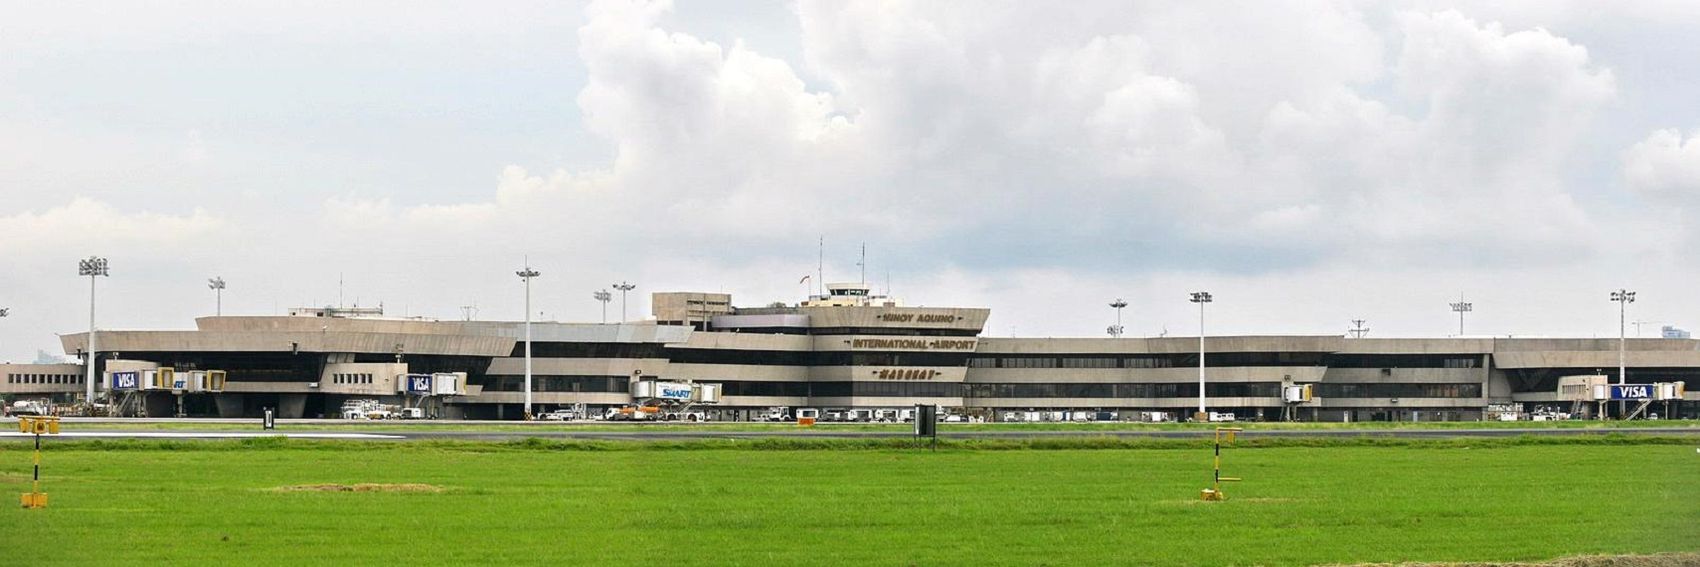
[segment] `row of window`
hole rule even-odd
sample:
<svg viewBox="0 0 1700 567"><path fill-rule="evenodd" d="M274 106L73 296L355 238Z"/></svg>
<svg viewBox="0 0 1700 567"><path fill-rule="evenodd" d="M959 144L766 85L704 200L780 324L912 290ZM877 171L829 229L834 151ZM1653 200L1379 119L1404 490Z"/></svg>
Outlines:
<svg viewBox="0 0 1700 567"><path fill-rule="evenodd" d="M1481 396L1481 383L1323 383L1317 385L1314 392L1316 396L1327 398L1475 398Z"/></svg>
<svg viewBox="0 0 1700 567"><path fill-rule="evenodd" d="M1053 368L1088 369L1141 369L1193 367L1198 365L1198 353L1129 354L1043 354L975 355L963 352L831 352L669 348L654 343L607 343L537 342L532 344L532 356L539 358L658 358L680 363L758 365L817 366L966 366L974 368L1046 369ZM1208 367L1251 367L1318 366L1337 368L1476 368L1483 366L1484 356L1471 354L1333 354L1317 352L1209 352L1204 359ZM512 356L524 356L524 343L516 343Z"/></svg>
<svg viewBox="0 0 1700 567"><path fill-rule="evenodd" d="M1192 383L950 383L890 381L870 382L751 382L729 381L723 383L723 394L731 396L905 397L1028 398L1192 398L1198 396L1198 384ZM1426 384L1415 383L1379 383L1375 384L1316 384L1318 397L1453 398L1480 397L1481 385L1472 383ZM1280 396L1280 382L1219 382L1206 384L1206 396L1214 398L1239 397L1275 398Z"/></svg>
<svg viewBox="0 0 1700 567"><path fill-rule="evenodd" d="M374 375L370 373L333 373L333 384L374 384Z"/></svg>
<svg viewBox="0 0 1700 567"><path fill-rule="evenodd" d="M534 375L532 381L532 391L537 392L615 393L625 393L630 391L630 377L602 376L560 376L556 375L538 376ZM518 392L524 390L524 376L488 376L483 381L484 391Z"/></svg>
<svg viewBox="0 0 1700 567"><path fill-rule="evenodd" d="M1147 383L1125 384L1087 383L1001 383L981 384L966 384L965 397L982 398L1188 398L1197 397L1198 385L1194 383ZM1278 397L1280 390L1280 382L1225 382L1206 384L1206 395L1210 397Z"/></svg>
<svg viewBox="0 0 1700 567"><path fill-rule="evenodd" d="M51 374L7 374L7 383L12 384L85 384L85 377L81 375Z"/></svg>
<svg viewBox="0 0 1700 567"><path fill-rule="evenodd" d="M1205 361L1207 367L1252 367L1319 366L1337 368L1478 368L1483 358L1473 355L1334 355L1322 353L1288 352L1223 352L1206 354ZM1197 367L1198 353L1171 353L1134 355L1102 354L1042 355L978 355L968 358L969 368L1046 369L1058 368L1081 369L1144 369L1186 367Z"/></svg>

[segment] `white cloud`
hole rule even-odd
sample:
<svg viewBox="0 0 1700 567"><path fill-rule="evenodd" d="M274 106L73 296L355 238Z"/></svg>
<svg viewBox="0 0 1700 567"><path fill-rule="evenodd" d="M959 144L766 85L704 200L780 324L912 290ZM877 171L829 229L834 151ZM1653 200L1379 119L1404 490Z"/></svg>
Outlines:
<svg viewBox="0 0 1700 567"><path fill-rule="evenodd" d="M1343 327L1343 316L1368 315L1381 328L1427 332L1424 308L1383 309L1382 305L1433 302L1424 289L1507 287L1506 304L1526 295L1560 298L1582 273L1677 279L1673 248L1632 231L1662 231L1676 222L1626 202L1599 180L1621 172L1625 185L1661 203L1692 204L1697 182L1695 137L1638 126L1603 155L1589 141L1607 139L1629 110L1625 95L1648 91L1584 41L1590 8L1439 6L1419 1L1412 10L1347 3L1081 2L1066 10L1028 2L927 3L802 1L796 7L797 47L760 44L693 26L666 2L594 2L574 24L550 12L560 48L522 54L583 75L538 96L548 113L582 118L583 128L537 144L567 146L396 168L417 156L361 143L384 138L382 127L312 140L283 129L254 132L215 114L112 130L87 156L88 137L21 114L0 119L55 138L0 136L13 160L0 159L0 180L22 173L67 196L98 185L102 201L53 197L59 207L0 219L0 249L58 263L96 249L161 274L154 305L194 302L199 272L230 266L228 306L325 301L341 273L364 295L453 317L455 306L479 301L488 317L514 313L512 269L527 254L540 269L538 304L568 319L595 315L588 291L624 278L655 289L726 289L750 304L797 296L796 277L813 270L815 237L827 234L829 269L846 275L856 242L870 241L875 274L893 266L900 293L916 303L991 304L996 322L1048 333L1096 334L1103 324L1076 325L1102 311L1084 295L1171 297L1195 285L1212 285L1265 313L1223 318L1223 329L1266 332ZM461 40L496 47L505 19L484 13L463 29L423 9L396 36L422 45ZM247 170L277 138L336 160L309 183ZM359 42L345 32L376 25L363 15L356 26L292 18L275 29L280 45ZM221 46L267 20L265 13L217 12L189 39ZM145 31L94 34L118 45L170 43L175 17L146 19ZM444 67L443 81L507 89L502 79ZM1146 307L1184 333L1186 304ZM1317 289L1351 290L1352 313L1330 311L1331 294L1303 295ZM300 88L338 91L348 76L306 77ZM1563 327L1559 318L1522 312L1503 323ZM516 118L492 110L485 129L500 133ZM106 164L107 176L78 176L80 163ZM607 154L571 154L596 139ZM161 309L142 322L186 319ZM1326 310L1328 325L1298 322ZM318 173L321 162L284 165ZM209 193L226 199L197 211Z"/></svg>
<svg viewBox="0 0 1700 567"><path fill-rule="evenodd" d="M1661 129L1622 152L1624 175L1631 189L1657 199L1691 203L1700 196L1700 130L1696 130L1685 139L1679 131L1674 129Z"/></svg>

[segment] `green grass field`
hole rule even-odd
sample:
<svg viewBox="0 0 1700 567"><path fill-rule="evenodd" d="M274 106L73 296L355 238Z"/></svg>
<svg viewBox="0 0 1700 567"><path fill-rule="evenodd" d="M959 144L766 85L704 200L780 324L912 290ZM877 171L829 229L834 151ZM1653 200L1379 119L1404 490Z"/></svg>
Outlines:
<svg viewBox="0 0 1700 567"><path fill-rule="evenodd" d="M1375 561L1533 560L1580 554L1700 551L1700 456L1689 439L1618 438L1582 440L1487 439L1422 442L1369 441L1228 450L1226 473L1247 478L1228 487L1230 501L1204 504L1196 499L1209 478L1210 452L1198 443L1120 444L1151 449L977 450L956 442L937 452L883 448L878 443L757 443L761 449L672 450L645 443L475 442L376 443L287 441L50 443L43 465L52 504L45 510L0 509L0 550L28 565L157 562L209 564L548 563L552 564L1053 565L1275 565ZM0 443L0 490L26 491L30 455L23 443ZM283 492L274 488L322 483L424 483L441 492ZM861 450L786 450L837 445Z"/></svg>
<svg viewBox="0 0 1700 567"><path fill-rule="evenodd" d="M1462 421L1456 422L1243 422L1234 424L1101 422L1075 423L940 423L942 432L1025 431L1062 431L1077 432L1210 430L1217 426L1228 425L1253 430L1299 430L1303 431L1362 430L1371 431L1394 430L1517 429L1592 429L1607 430L1626 427L1700 430L1700 420L1587 421L1578 420L1535 422ZM439 421L376 421L351 420L332 423L279 423L276 430L304 432L357 429L375 431L435 430L442 431L544 431L549 430L600 431L667 430L755 431L798 430L798 425L788 423L716 422L693 424L671 423L610 423L512 422L506 423ZM161 430L256 431L260 420L245 423L234 423L218 421L131 421L88 423L66 422L66 429L109 430ZM913 424L824 423L814 426L815 431L907 432L912 430Z"/></svg>

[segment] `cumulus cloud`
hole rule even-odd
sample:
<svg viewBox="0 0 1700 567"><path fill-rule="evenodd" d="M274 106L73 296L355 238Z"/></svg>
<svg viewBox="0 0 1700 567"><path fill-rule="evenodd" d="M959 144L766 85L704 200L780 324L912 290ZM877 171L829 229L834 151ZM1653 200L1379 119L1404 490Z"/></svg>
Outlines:
<svg viewBox="0 0 1700 567"><path fill-rule="evenodd" d="M1695 131L1685 138L1677 129L1663 129L1654 132L1622 153L1624 176L1631 189L1658 199L1692 203L1700 195L1700 130Z"/></svg>
<svg viewBox="0 0 1700 567"><path fill-rule="evenodd" d="M0 249L13 258L34 257L45 252L72 249L107 252L114 249L153 254L164 252L161 248L189 246L215 238L228 228L227 220L200 208L178 215L150 212L125 212L107 203L77 196L64 205L39 211L25 211L0 218Z"/></svg>
<svg viewBox="0 0 1700 567"><path fill-rule="evenodd" d="M1094 312L1090 306L1059 308L1080 293L1174 295L1193 281L1221 286L1224 297L1375 286L1389 290L1383 297L1362 291L1361 304L1412 300L1433 283L1405 266L1448 266L1426 277L1486 287L1515 268L1519 280L1564 280L1571 273L1626 273L1614 258L1659 245L1629 242L1625 225L1659 230L1665 220L1598 204L1622 201L1601 180L1588 140L1610 139L1621 163L1624 186L1657 199L1692 204L1700 144L1673 130L1610 136L1625 109L1623 91L1647 88L1614 71L1612 53L1584 46L1586 20L1557 7L1540 18L1470 6L1454 10L1338 3L1080 2L1065 10L1029 2L799 2L795 7L796 45L771 45L696 27L666 2L614 0L590 3L558 52L528 52L526 57L568 59L583 81L555 93L552 112L583 119L572 144L603 144L607 154L546 159L543 151L469 165L474 184L429 179L442 168L379 172L375 182L323 182L307 215L283 206L242 171L201 179L228 165L245 134L215 120L196 122L218 146L210 155L194 129L186 149L175 124L167 184L261 195L251 211L196 211L187 189L152 216L90 199L13 217L0 230L0 247L56 257L96 241L64 234L98 234L153 250L194 252L196 242L300 269L268 290L277 302L323 301L343 272L366 274L365 293L449 308L480 296L490 311L518 309L490 297L513 290L512 267L527 255L544 270L537 301L555 312L588 302L588 291L626 277L660 288L727 288L749 304L796 297L796 278L813 266L816 237L827 234L829 272L849 273L855 242L869 240L875 267L894 266L900 293L920 302L992 305L998 320L1061 332ZM1324 311L1327 295L1242 320L1244 326L1278 331L1277 318ZM443 183L428 197L410 185ZM476 30L502 29L495 19L477 22ZM25 142L0 138L0 147L28 148Z"/></svg>

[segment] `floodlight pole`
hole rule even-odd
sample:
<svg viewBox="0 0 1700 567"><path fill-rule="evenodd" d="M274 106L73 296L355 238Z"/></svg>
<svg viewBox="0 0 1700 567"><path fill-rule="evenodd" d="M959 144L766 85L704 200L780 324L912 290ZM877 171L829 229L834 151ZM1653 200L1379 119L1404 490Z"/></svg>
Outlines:
<svg viewBox="0 0 1700 567"><path fill-rule="evenodd" d="M86 362L86 376L85 401L90 404L91 414L95 398L95 368L97 361L97 347L95 327L95 293L96 289L95 282L97 276L109 276L109 267L107 259L96 256L92 256L79 262L79 275L90 277L90 300L88 340Z"/></svg>
<svg viewBox="0 0 1700 567"><path fill-rule="evenodd" d="M530 268L527 258L524 268L516 273L525 283L525 353L524 384L524 417L528 420L532 413L532 340L531 317L531 280L541 274L537 271Z"/></svg>
<svg viewBox="0 0 1700 567"><path fill-rule="evenodd" d="M1210 292L1192 292L1189 301L1199 305L1200 313L1199 346L1199 359L1198 374L1199 378L1198 397L1198 412L1202 418L1206 412L1205 375L1205 304L1212 302L1213 298Z"/></svg>
<svg viewBox="0 0 1700 567"><path fill-rule="evenodd" d="M1626 337L1625 332L1626 304L1634 302L1636 292L1625 289L1621 289L1611 293L1611 300L1620 304L1620 333L1618 385L1626 384ZM1626 401L1619 399L1619 418L1623 419L1626 408Z"/></svg>
<svg viewBox="0 0 1700 567"><path fill-rule="evenodd" d="M593 293L593 298L601 303L602 309L602 323L606 324L607 306L611 299L611 292L604 290L599 290Z"/></svg>
<svg viewBox="0 0 1700 567"><path fill-rule="evenodd" d="M222 292L226 287L226 282L220 277L216 277L208 280L208 284L209 288L215 291L215 316L222 316Z"/></svg>
<svg viewBox="0 0 1700 567"><path fill-rule="evenodd" d="M627 292L635 289L636 285L624 281L612 285L613 288L622 292L622 303L621 320L621 324L628 322L627 307Z"/></svg>
<svg viewBox="0 0 1700 567"><path fill-rule="evenodd" d="M1110 335L1115 338L1120 338L1124 332L1124 328L1122 324L1122 310L1128 305L1122 298L1117 298L1108 305L1116 310L1116 324L1108 329Z"/></svg>
<svg viewBox="0 0 1700 567"><path fill-rule="evenodd" d="M1465 313L1473 311L1473 303L1464 301L1464 295L1460 293L1460 302L1450 303L1451 310L1458 313L1459 317L1459 329L1458 336L1461 337L1465 334Z"/></svg>

